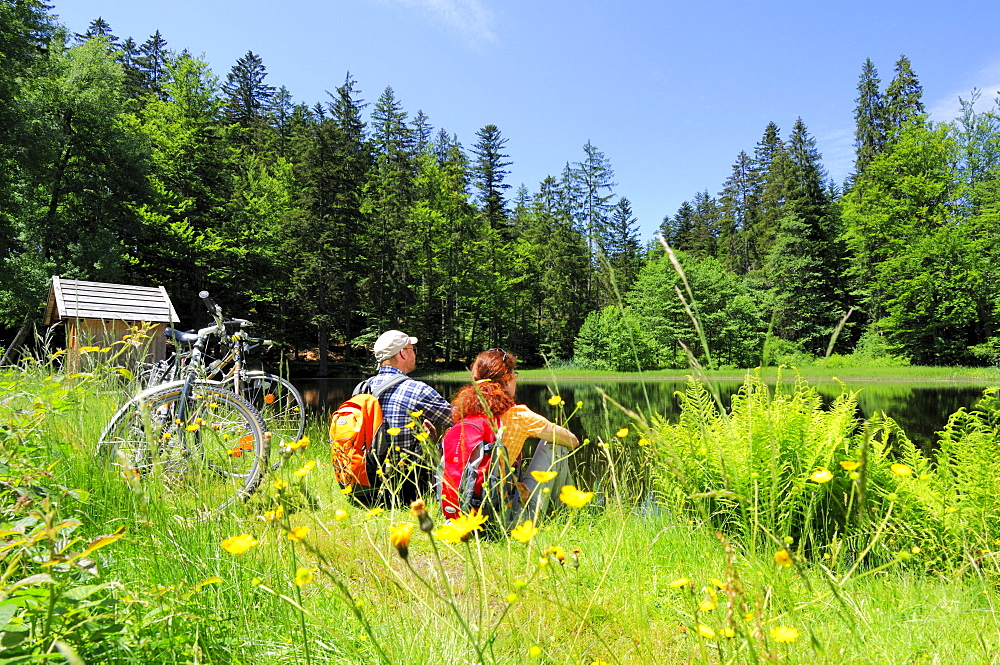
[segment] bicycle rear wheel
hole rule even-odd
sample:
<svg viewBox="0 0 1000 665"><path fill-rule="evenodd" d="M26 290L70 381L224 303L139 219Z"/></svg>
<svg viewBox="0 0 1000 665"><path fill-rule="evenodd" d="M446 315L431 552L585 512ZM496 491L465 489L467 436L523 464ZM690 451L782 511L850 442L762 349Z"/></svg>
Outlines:
<svg viewBox="0 0 1000 665"><path fill-rule="evenodd" d="M260 483L266 470L270 443L261 417L247 401L216 384L193 383L185 397L183 382L178 382L140 394L119 410L105 429L99 443L99 452L112 467L119 470L131 481L144 483L144 488L156 488L157 495L179 515L205 514L222 509L250 495Z"/></svg>
<svg viewBox="0 0 1000 665"><path fill-rule="evenodd" d="M242 382L242 395L262 416L268 431L272 433L271 446L276 447L301 439L305 429L306 418L304 401L299 391L287 380L279 376L264 372L248 372ZM231 387L231 383L227 382L227 387Z"/></svg>

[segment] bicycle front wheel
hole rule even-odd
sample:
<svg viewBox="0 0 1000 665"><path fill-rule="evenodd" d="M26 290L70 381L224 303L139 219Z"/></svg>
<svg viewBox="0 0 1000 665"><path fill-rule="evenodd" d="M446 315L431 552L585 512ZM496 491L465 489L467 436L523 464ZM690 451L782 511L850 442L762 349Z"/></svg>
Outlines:
<svg viewBox="0 0 1000 665"><path fill-rule="evenodd" d="M267 467L270 443L261 417L247 401L216 384L193 383L185 395L183 382L144 392L118 411L101 436L99 451L111 466L119 470L131 481L143 484L143 491L155 492L179 515L203 514L221 509L250 495L260 483Z"/></svg>
<svg viewBox="0 0 1000 665"><path fill-rule="evenodd" d="M299 391L287 380L279 376L264 372L248 372L242 382L242 395L261 414L268 431L272 433L271 444L273 448L301 439L305 430L306 418L304 401ZM227 382L227 388L232 385Z"/></svg>

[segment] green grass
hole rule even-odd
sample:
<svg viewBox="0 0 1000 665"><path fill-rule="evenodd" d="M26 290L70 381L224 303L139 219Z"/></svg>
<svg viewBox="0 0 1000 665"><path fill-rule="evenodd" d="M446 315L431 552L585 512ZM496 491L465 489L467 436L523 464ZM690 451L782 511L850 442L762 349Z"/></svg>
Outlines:
<svg viewBox="0 0 1000 665"><path fill-rule="evenodd" d="M4 480L32 496L26 503L4 490L0 528L27 531L72 519L71 539L47 540L43 530L31 560L20 545L2 552L4 569L23 577L48 571L56 581L12 588L13 574L4 575L0 608L16 600L13 622L1 629L8 637L26 616L39 653L56 651L55 638L79 652L88 663L305 663L328 663L390 662L395 663L582 663L761 662L765 655L788 663L993 663L1000 652L1000 574L991 553L982 553L963 567L927 574L896 564L838 587L821 558L786 568L775 564L772 547L755 552L720 538L695 513L673 512L661 503L628 504L608 484L592 506L552 514L528 545L506 539L455 545L438 543L439 559L428 535L416 530L409 547L409 568L388 540L389 527L416 519L403 510L375 515L352 505L333 480L323 422L310 422L311 446L292 457L276 475L291 484L280 495L271 481L247 503L203 522L177 519L156 496L169 488L138 487L94 459L95 442L116 401L115 385L105 381L75 386L42 373L0 375L0 387L29 396L14 409L1 407ZM123 527L122 534L92 553L97 569L39 565L56 552L72 553ZM237 556L222 549L223 539L247 533L260 543ZM776 643L770 632L779 626L795 627L800 636L791 644ZM292 582L299 567L315 568L312 581L300 587ZM260 519L280 501L288 510L278 523ZM288 527L309 526L304 543L289 540ZM714 609L704 604L715 578L729 589L715 592ZM544 551L559 545L567 554L564 564ZM292 475L310 459L317 466L303 477ZM47 487L48 498L31 494L30 485ZM699 637L698 625L711 629L716 637ZM9 532L2 540L9 545L21 537ZM44 618L54 617L45 633Z"/></svg>

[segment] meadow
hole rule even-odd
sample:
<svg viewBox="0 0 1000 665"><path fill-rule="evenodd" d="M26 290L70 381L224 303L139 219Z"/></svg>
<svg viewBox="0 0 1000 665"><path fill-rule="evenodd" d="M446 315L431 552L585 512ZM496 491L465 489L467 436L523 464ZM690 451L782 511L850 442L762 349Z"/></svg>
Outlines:
<svg viewBox="0 0 1000 665"><path fill-rule="evenodd" d="M509 534L489 537L466 523L447 529L430 497L427 512L360 508L334 482L322 416L310 422L307 445L286 447L282 464L249 500L198 520L181 514L184 488L150 477L129 476L95 456L97 438L128 386L113 368L67 377L40 361L0 373L0 646L4 662L135 663L757 663L1000 663L1000 626L996 605L1000 588L1000 500L996 495L1000 406L992 388L975 408L957 413L942 432L935 454L918 451L891 419L858 419L855 394L848 391L826 406L805 377L788 376L775 387L752 373L725 410L702 381L689 381L679 418L668 422L620 409L605 431L591 431L585 449L604 464L592 482L575 493L552 487L560 509ZM579 408L552 395L550 418L567 422Z"/></svg>

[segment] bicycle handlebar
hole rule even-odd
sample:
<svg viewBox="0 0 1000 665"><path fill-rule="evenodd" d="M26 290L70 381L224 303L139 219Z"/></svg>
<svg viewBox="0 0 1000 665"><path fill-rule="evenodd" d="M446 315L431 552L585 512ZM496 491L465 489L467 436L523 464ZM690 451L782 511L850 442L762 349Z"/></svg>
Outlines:
<svg viewBox="0 0 1000 665"><path fill-rule="evenodd" d="M208 310L215 320L217 326L222 327L222 309L210 296L208 290L199 291L199 297L203 302Z"/></svg>

